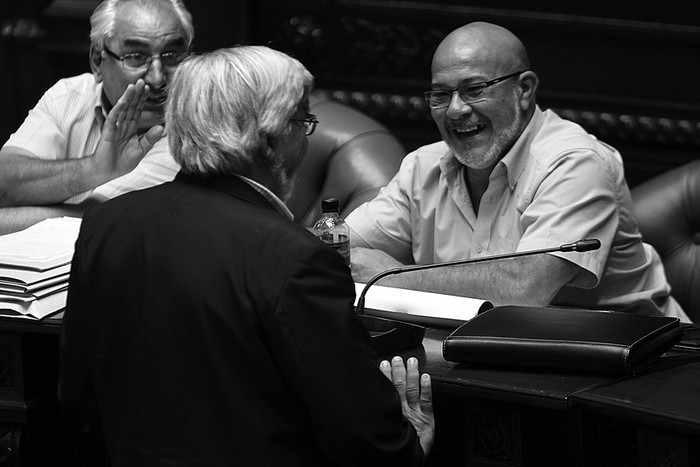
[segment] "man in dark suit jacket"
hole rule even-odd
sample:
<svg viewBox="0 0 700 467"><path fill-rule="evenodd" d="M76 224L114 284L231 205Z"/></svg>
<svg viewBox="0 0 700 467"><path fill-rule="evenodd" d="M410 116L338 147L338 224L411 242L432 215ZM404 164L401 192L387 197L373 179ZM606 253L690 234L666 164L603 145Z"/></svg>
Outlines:
<svg viewBox="0 0 700 467"><path fill-rule="evenodd" d="M338 254L289 218L284 202L316 121L307 113L312 77L298 61L265 47L237 47L190 58L181 65L173 79L165 118L171 149L183 169L173 182L121 196L86 211L73 259L68 304L63 323L59 397L70 413L99 416L112 466L347 465L420 465L431 447L434 428L428 375L419 376L416 360L383 362L379 370L367 331L353 311L354 287L349 271Z"/></svg>

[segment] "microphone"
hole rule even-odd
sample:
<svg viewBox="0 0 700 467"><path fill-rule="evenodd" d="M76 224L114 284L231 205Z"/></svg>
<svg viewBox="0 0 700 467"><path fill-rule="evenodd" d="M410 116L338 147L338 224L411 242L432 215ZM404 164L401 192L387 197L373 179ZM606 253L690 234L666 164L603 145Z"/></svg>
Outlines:
<svg viewBox="0 0 700 467"><path fill-rule="evenodd" d="M602 243L597 239L583 239L572 243L569 243L554 247L495 255L476 258L464 259L446 262L421 265L412 265L395 268L384 271L376 275L369 280L361 292L357 302L356 311L358 315L364 316L365 302L365 296L370 286L385 277L406 272L468 264L487 261L492 261L502 259L510 259L518 257L539 254L554 252L584 252L599 249Z"/></svg>

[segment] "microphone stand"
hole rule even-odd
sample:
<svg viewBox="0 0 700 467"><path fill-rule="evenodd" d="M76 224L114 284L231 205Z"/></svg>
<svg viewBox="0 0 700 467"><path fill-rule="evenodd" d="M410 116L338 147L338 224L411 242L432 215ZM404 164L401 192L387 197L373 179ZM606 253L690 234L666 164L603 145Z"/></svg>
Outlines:
<svg viewBox="0 0 700 467"><path fill-rule="evenodd" d="M557 247L552 247L541 249L487 256L476 258L464 259L432 264L406 266L387 270L380 273L371 278L366 284L361 293L356 306L356 312L360 315L364 315L365 301L365 296L370 286L379 280L390 275L421 270L438 268L504 259L510 259L525 256L554 252L583 252L598 249L602 243L597 239L585 239L572 243L564 244Z"/></svg>
<svg viewBox="0 0 700 467"><path fill-rule="evenodd" d="M361 317L371 334L374 347L380 356L418 346L422 341L426 328L411 323L383 318L369 316L364 313L365 307L365 296L370 286L385 277L401 273L475 263L503 259L509 259L531 255L555 252L584 252L600 248L601 244L598 239L584 239L573 243L565 244L555 247L474 258L422 265L413 265L390 269L377 274L366 283L360 294L355 311Z"/></svg>

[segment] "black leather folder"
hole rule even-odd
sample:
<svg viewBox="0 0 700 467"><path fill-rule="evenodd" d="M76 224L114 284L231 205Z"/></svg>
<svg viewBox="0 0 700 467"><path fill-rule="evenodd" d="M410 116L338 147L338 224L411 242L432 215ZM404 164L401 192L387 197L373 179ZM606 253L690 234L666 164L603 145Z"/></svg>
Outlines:
<svg viewBox="0 0 700 467"><path fill-rule="evenodd" d="M640 315L627 313L577 309L512 306L500 306L482 313L461 326L446 338L443 344L443 355L446 360L490 367L499 367L549 369L558 371L596 373L618 375L632 375L646 368L681 339L683 332L677 318Z"/></svg>

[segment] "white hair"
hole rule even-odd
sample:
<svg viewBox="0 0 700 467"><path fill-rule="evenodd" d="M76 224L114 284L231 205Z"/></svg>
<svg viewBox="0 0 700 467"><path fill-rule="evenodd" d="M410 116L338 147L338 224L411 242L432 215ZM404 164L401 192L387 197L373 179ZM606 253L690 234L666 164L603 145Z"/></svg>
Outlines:
<svg viewBox="0 0 700 467"><path fill-rule="evenodd" d="M283 177L279 149L290 128L290 120L297 111L308 111L308 98L314 78L299 61L281 52L262 46L239 46L191 56L180 65L171 80L165 119L170 148L183 173L201 176L224 175L235 173L247 176L256 168L277 178Z"/></svg>
<svg viewBox="0 0 700 467"><path fill-rule="evenodd" d="M148 9L152 8L155 9L160 6L165 6L172 9L175 13L179 20L185 35L187 46L190 47L194 38L194 29L191 15L184 5L183 0L105 0L95 8L90 18L91 29L90 34L91 45L98 50L103 50L106 40L113 35L118 10L121 6L128 3L134 3L140 6Z"/></svg>

